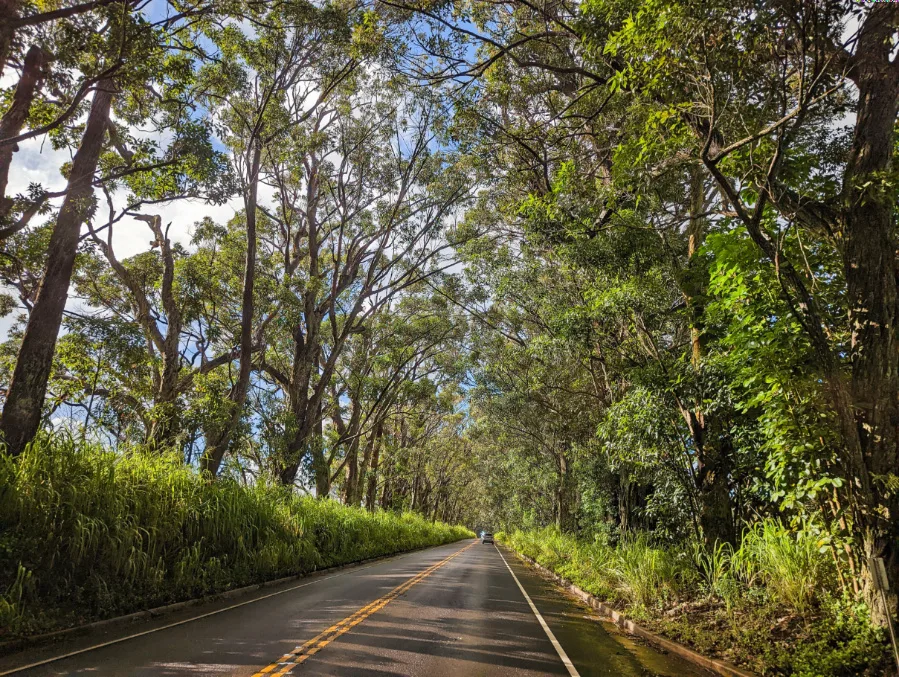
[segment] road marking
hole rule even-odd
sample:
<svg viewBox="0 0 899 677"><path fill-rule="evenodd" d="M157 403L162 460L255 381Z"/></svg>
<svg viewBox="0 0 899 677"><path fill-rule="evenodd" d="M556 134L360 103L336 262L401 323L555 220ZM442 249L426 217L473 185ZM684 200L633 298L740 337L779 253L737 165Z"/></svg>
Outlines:
<svg viewBox="0 0 899 677"><path fill-rule="evenodd" d="M263 600L344 575L381 565L407 553L400 553L399 555L363 566L356 567L323 577L317 577L313 580L282 590L267 594L259 597L186 619L91 646L15 668L0 672L0 677L4 677L82 654L150 634L196 621Z"/></svg>
<svg viewBox="0 0 899 677"><path fill-rule="evenodd" d="M402 594L429 576L448 562L475 545L475 541L412 577L383 596L366 605L347 617L331 626L314 637L255 673L252 677L282 677L290 674L293 669L320 651L329 644L378 611Z"/></svg>
<svg viewBox="0 0 899 677"><path fill-rule="evenodd" d="M579 673L549 627L515 574L502 554L498 547L494 544L496 549L529 605L532 611L535 615L568 671L571 677L580 677Z"/></svg>

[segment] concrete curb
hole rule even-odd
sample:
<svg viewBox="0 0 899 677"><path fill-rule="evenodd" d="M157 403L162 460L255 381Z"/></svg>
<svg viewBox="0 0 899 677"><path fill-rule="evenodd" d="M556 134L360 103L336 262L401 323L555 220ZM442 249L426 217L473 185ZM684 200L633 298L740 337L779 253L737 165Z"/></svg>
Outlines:
<svg viewBox="0 0 899 677"><path fill-rule="evenodd" d="M107 626L116 624L129 623L154 618L187 608L210 602L237 597L249 592L260 590L289 582L351 568L441 546L459 542L452 541L444 544L431 545L320 569L311 572L284 577L187 600L153 608L38 635L28 636L0 642L0 656L8 654L20 649L45 644Z"/></svg>
<svg viewBox="0 0 899 677"><path fill-rule="evenodd" d="M706 657L676 642L664 638L641 627L601 601L564 578L528 557L510 549L514 553L522 560L545 574L574 594L601 614L610 618L620 628L630 634L638 636L665 650L697 665L725 677L756 677L755 674L737 667L725 661Z"/></svg>

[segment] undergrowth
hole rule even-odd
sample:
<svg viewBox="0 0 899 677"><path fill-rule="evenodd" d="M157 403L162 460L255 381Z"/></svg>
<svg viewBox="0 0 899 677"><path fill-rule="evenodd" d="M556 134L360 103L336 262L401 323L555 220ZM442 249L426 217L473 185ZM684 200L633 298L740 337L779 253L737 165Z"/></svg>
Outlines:
<svg viewBox="0 0 899 677"><path fill-rule="evenodd" d="M646 535L628 539L613 546L599 540L591 542L564 535L552 528L497 534L497 539L622 611L655 632L694 647L702 653L727 659L762 675L792 675L804 677L837 677L885 675L891 666L883 632L870 624L868 608L840 591L833 563L813 535L791 532L776 521L761 521L744 534L739 550L723 544L710 552L698 544L688 548L654 545Z"/></svg>
<svg viewBox="0 0 899 677"><path fill-rule="evenodd" d="M174 455L141 452L115 453L98 445L81 445L62 437L41 437L22 455L14 459L0 452L0 636L32 633L191 598L280 577L310 572L321 568L458 540L472 535L468 530L430 521L411 513L369 512L330 501L298 496L282 487L260 485L248 487L226 479L208 482Z"/></svg>

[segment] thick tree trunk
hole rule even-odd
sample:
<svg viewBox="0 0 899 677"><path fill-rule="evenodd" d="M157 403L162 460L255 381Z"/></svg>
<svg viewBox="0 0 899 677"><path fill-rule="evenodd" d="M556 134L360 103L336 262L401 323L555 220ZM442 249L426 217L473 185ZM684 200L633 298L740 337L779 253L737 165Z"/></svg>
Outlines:
<svg viewBox="0 0 899 677"><path fill-rule="evenodd" d="M78 246L80 230L93 205L93 181L103 144L113 96L113 83L105 79L97 85L81 144L74 157L65 199L59 213L48 248L48 259L39 291L26 328L0 424L8 452L13 455L20 454L35 435L40 424L42 409Z"/></svg>
<svg viewBox="0 0 899 677"><path fill-rule="evenodd" d="M320 499L324 499L329 497L331 488L330 473L330 468L326 465L323 453L313 453L313 470L315 481L316 497Z"/></svg>
<svg viewBox="0 0 899 677"><path fill-rule="evenodd" d="M291 460L276 470L277 480L282 484L288 486L294 483L300 467L306 455L306 441L309 436L301 431L295 435L293 440L287 445L287 455Z"/></svg>
<svg viewBox="0 0 899 677"><path fill-rule="evenodd" d="M358 455L359 443L359 439L357 436L350 444L347 450L347 458L345 466L345 478L343 490L344 497L344 503L347 505L357 506L359 502L359 488L360 484L359 477L359 460Z"/></svg>
<svg viewBox="0 0 899 677"><path fill-rule="evenodd" d="M182 316L174 291L175 261L170 242L162 227L160 215L136 217L149 223L160 251L163 268L161 291L162 301L166 319L166 332L162 342L162 367L154 403L155 415L149 438L159 449L171 446L180 430L180 410L178 400L180 393ZM151 321L155 323L155 319L147 317L144 322Z"/></svg>
<svg viewBox="0 0 899 677"><path fill-rule="evenodd" d="M3 73L6 63L10 56L12 44L15 33L14 21L19 17L19 11L22 0L0 0L0 76Z"/></svg>
<svg viewBox="0 0 899 677"><path fill-rule="evenodd" d="M330 497L331 483L331 468L325 453L323 430L323 407L320 399L315 407L316 415L315 421L311 427L314 432L314 436L311 440L310 449L312 456L317 498L324 499ZM318 361L315 366L318 370Z"/></svg>
<svg viewBox="0 0 899 677"><path fill-rule="evenodd" d="M46 75L46 54L40 47L33 45L28 51L25 57L22 74L16 88L12 104L0 121L0 139L15 137L21 132L36 94L39 90ZM9 172L13 155L19 148L16 144L0 146L0 224L6 218L12 206L12 200L6 198ZM0 0L0 13L2 13L2 0Z"/></svg>
<svg viewBox="0 0 899 677"><path fill-rule="evenodd" d="M697 454L697 466L695 478L699 508L699 522L705 542L709 547L714 548L720 543L736 544L736 533L730 489L730 475L732 459L732 448L726 431L718 430L712 421L705 419L692 411L689 416L689 426Z"/></svg>
<svg viewBox="0 0 899 677"><path fill-rule="evenodd" d="M362 459L358 469L358 477L356 481L355 495L353 499L352 505L356 506L360 505L366 492L366 477L370 467L371 463L373 449L375 442L375 435L373 430L369 435L363 450Z"/></svg>
<svg viewBox="0 0 899 677"><path fill-rule="evenodd" d="M247 244L242 295L242 303L239 370L238 379L232 391L230 398L231 411L226 420L216 432L213 440L207 440L207 448L200 462L202 471L213 476L217 474L243 412L249 387L252 361L255 275L257 251L256 219L258 189L261 158L261 145L258 139L254 139L252 159L250 165L249 184L245 199L246 227Z"/></svg>
<svg viewBox="0 0 899 677"><path fill-rule="evenodd" d="M729 490L728 474L716 458L715 462L702 464L698 474L701 476L698 489L698 497L700 508L699 522L706 542L711 548L720 543L729 543L733 545L736 541L731 496Z"/></svg>
<svg viewBox="0 0 899 677"><path fill-rule="evenodd" d="M436 521L440 505L441 494L438 492L434 500L434 504L430 511L430 518L432 522Z"/></svg>
<svg viewBox="0 0 899 677"><path fill-rule="evenodd" d="M575 531L576 523L574 508L575 486L568 459L563 452L557 459L558 479L556 502L556 519L559 530L564 533L570 533Z"/></svg>
<svg viewBox="0 0 899 677"><path fill-rule="evenodd" d="M380 509L389 510L393 508L394 496L394 491L393 482L389 476L384 479L379 506L380 505Z"/></svg>
<svg viewBox="0 0 899 677"><path fill-rule="evenodd" d="M176 377L180 371L178 363L173 364L169 359L164 359L160 386L157 390L154 400L154 417L148 435L148 440L158 449L166 449L176 439L179 429L179 416L177 380L173 379L172 374Z"/></svg>
<svg viewBox="0 0 899 677"><path fill-rule="evenodd" d="M631 481L627 473L622 473L619 478L619 526L622 533L633 533L650 529L641 513L645 509L648 497L651 493L651 487L645 484L636 483Z"/></svg>
<svg viewBox="0 0 899 677"><path fill-rule="evenodd" d="M864 467L854 469L861 480L862 504L858 518L862 529L865 557L884 557L893 593L888 610L868 586L875 619L884 624L887 613L897 613L895 589L899 586L899 496L889 489L887 478L899 476L899 345L896 334L899 317L899 296L897 292L897 245L894 220L895 188L882 186L881 177L891 166L896 118L899 111L899 66L890 60L891 37L899 23L899 10L889 5L873 9L860 33L853 76L859 91L855 130L843 188L845 198L843 267L847 285L851 342L851 403Z"/></svg>

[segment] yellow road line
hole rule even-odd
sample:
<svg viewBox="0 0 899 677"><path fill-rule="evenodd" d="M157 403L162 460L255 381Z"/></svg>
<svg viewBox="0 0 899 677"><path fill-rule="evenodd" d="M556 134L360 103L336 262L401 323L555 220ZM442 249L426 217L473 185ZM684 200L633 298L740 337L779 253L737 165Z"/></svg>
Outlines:
<svg viewBox="0 0 899 677"><path fill-rule="evenodd" d="M351 615L336 623L267 666L255 673L252 677L282 677L289 674L291 670L302 663L339 637L344 634L420 582L451 560L473 546L475 541L412 577L386 594L356 611Z"/></svg>
<svg viewBox="0 0 899 677"><path fill-rule="evenodd" d="M290 592L338 577L357 572L380 565L387 561L402 557L403 553L353 569L348 569L323 577L317 577L306 582L247 600L209 612L171 623L121 637L21 666L8 669L0 673L0 677L4 677L103 648L155 633L203 619Z"/></svg>

